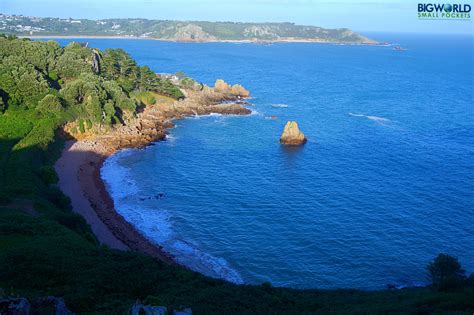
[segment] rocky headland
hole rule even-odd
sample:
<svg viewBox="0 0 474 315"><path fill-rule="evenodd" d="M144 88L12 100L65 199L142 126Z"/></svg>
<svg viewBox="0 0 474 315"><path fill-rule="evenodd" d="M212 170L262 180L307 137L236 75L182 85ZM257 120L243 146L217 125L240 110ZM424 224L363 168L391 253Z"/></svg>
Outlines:
<svg viewBox="0 0 474 315"><path fill-rule="evenodd" d="M182 90L186 98L176 101L166 97L162 97L160 102L156 104L145 106L141 113L119 126L105 131L99 127L93 128L88 132L83 133L77 132L77 122L68 123L63 127L63 132L74 139L91 142L101 153L110 154L120 149L128 147L140 147L154 141L164 140L166 133L166 129L174 127L172 120L195 115L207 115L213 113L227 115L246 115L252 112L244 106L245 100L251 94L244 88L237 84L232 86L221 80L217 80L214 87L204 86L197 87Z"/></svg>

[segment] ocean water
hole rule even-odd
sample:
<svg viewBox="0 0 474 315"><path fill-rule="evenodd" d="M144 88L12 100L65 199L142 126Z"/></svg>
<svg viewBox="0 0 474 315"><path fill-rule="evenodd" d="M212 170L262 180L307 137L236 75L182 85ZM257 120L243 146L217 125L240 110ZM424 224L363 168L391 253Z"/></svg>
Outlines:
<svg viewBox="0 0 474 315"><path fill-rule="evenodd" d="M101 48L121 47L143 64L158 72L183 71L200 81L211 85L218 78L243 85L251 91L253 115L245 117L225 117L217 115L179 120L166 141L140 150L125 150L109 158L102 169L102 174L121 214L135 225L149 238L162 245L181 262L202 273L240 283L270 282L274 285L301 288L351 288L374 289L393 284L399 286L427 284L426 264L441 251L457 256L467 272L474 272L474 83L473 38L468 36L368 34L378 39L402 45L407 51L394 51L391 47L345 46L300 43L265 45L221 43L200 44L129 40L89 40L90 45ZM309 140L303 148L284 148L277 142L287 120L296 120ZM267 119L274 114L276 120Z"/></svg>

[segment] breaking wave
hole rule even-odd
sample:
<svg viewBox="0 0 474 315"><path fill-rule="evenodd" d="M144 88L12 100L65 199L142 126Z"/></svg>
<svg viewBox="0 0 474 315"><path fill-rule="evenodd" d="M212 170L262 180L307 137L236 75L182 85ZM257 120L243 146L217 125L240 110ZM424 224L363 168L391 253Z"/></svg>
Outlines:
<svg viewBox="0 0 474 315"><path fill-rule="evenodd" d="M198 247L180 239L173 230L172 216L166 211L156 209L155 196L149 192L140 191L128 168L121 165L120 160L135 153L134 149L126 149L119 152L106 159L101 170L101 177L107 185L108 190L115 202L116 207L116 211L132 224L149 239L156 244L160 245L168 252L174 256L177 262L182 264L195 271L210 277L223 279L238 284L244 283L243 279L237 271L232 268L224 258L214 256L199 249ZM173 139L173 137L168 135L167 139Z"/></svg>
<svg viewBox="0 0 474 315"><path fill-rule="evenodd" d="M390 119L382 117L369 115L359 114L349 113L350 116L357 117L364 117L370 120L382 123L386 123L391 121Z"/></svg>
<svg viewBox="0 0 474 315"><path fill-rule="evenodd" d="M202 251L196 246L181 240L172 240L171 244L169 244L164 248L170 248L172 253L176 255L176 260L194 271L199 272L210 277L223 279L238 284L243 284L244 282L242 278L238 272L229 266L228 262L224 258L216 257L208 253Z"/></svg>

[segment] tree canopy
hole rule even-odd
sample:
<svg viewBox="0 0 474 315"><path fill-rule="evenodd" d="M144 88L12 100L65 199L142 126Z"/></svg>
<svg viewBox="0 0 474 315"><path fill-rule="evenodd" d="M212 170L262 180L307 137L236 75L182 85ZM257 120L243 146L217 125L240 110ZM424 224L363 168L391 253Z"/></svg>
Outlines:
<svg viewBox="0 0 474 315"><path fill-rule="evenodd" d="M431 278L432 284L441 290L446 290L454 288L460 286L466 279L465 272L457 258L446 254L439 254L433 261L428 264L428 271Z"/></svg>
<svg viewBox="0 0 474 315"><path fill-rule="evenodd" d="M130 116L135 114L138 103L130 94L134 91L152 91L178 99L184 96L180 90L168 80L161 78L147 67L138 65L123 49L108 49L103 52L82 46L74 42L62 48L56 41L34 41L12 37L0 36L0 114L8 107L37 110L41 114L48 114L55 117L73 117L107 125L112 125L124 121L124 115Z"/></svg>

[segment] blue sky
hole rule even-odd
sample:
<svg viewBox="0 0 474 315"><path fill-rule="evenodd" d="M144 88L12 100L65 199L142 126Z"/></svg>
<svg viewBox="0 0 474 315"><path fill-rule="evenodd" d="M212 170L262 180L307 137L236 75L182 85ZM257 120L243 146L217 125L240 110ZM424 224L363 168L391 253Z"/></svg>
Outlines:
<svg viewBox="0 0 474 315"><path fill-rule="evenodd" d="M0 13L17 14L50 17L65 17L97 19L119 17L137 17L153 19L187 20L230 21L257 22L281 22L286 21L301 24L335 28L340 27L347 27L358 31L456 33L473 33L473 26L474 12L470 21L422 21L417 18L417 2L433 3L433 1L411 0L390 0L384 1L362 0L358 1L342 0L227 0L223 1L213 0L107 0L0 0ZM457 0L452 3L470 4L474 8L473 1L461 1Z"/></svg>

